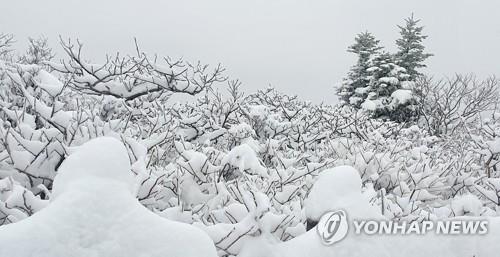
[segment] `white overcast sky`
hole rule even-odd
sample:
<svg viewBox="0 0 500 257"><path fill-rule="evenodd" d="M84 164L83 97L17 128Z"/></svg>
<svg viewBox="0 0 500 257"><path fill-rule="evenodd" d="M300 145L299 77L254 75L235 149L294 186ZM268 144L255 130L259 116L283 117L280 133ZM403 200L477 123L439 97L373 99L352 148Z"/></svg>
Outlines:
<svg viewBox="0 0 500 257"><path fill-rule="evenodd" d="M133 53L133 37L137 37L143 49L147 52L205 62L211 64L222 63L228 70L228 76L241 79L247 92L272 85L285 92L298 95L307 100L331 103L335 99L333 86L338 84L354 61L354 57L345 50L352 42L356 33L367 30L375 34L389 51L393 51L398 32L396 25L413 12L426 27L424 32L429 35L426 44L429 51L435 54L428 62L428 72L437 76L474 72L481 77L500 73L500 1L496 0L333 0L329 1L297 0L156 0L0 0L0 32L13 33L21 44L29 36L46 35L59 53L61 48L57 45L58 36L78 38L84 42L86 55L93 60L103 59L105 53L113 53L117 51Z"/></svg>

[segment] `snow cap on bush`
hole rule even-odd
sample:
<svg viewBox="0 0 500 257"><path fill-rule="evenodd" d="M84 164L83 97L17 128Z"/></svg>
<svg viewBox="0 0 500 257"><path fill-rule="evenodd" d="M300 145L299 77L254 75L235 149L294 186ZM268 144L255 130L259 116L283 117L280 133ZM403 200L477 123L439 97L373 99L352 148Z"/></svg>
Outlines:
<svg viewBox="0 0 500 257"><path fill-rule="evenodd" d="M377 213L371 211L372 207L369 204L367 199L361 193L362 182L358 171L354 168L350 166L340 166L324 171L319 175L318 179L314 184L305 202L305 210L307 218L313 220L318 221L323 214L329 211L344 210L349 214L356 216L362 215L365 216L373 216Z"/></svg>
<svg viewBox="0 0 500 257"><path fill-rule="evenodd" d="M90 179L104 179L119 183L123 183L133 193L134 184L134 179L130 169L131 169L127 151L123 143L117 139L110 137L103 137L91 140L81 146L76 148L74 152L64 161L59 170L54 182L53 198L67 191L71 191L77 182Z"/></svg>

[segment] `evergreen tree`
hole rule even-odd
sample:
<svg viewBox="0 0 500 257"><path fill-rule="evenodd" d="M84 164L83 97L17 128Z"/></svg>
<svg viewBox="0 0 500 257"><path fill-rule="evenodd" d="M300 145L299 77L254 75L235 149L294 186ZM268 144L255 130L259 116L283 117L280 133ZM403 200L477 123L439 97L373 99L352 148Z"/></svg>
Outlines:
<svg viewBox="0 0 500 257"><path fill-rule="evenodd" d="M413 87L413 82L409 81L410 77L405 68L398 65L395 60L394 56L386 52L382 52L373 56L368 62L369 68L366 70L368 74L369 80L368 86L364 88L360 88L356 89L354 95L362 98L361 108L371 113L374 118L385 118L397 121L407 121L412 119L416 113L416 102Z"/></svg>
<svg viewBox="0 0 500 257"><path fill-rule="evenodd" d="M413 81L421 74L416 70L426 66L424 63L425 60L434 55L429 53L425 53L425 46L422 44L423 40L427 38L427 36L422 34L423 26L419 26L418 24L420 20L414 18L413 13L409 18L405 19L406 24L403 26L399 26L401 38L397 39L396 43L398 50L396 56L397 64L406 69L408 74L410 75L410 80Z"/></svg>
<svg viewBox="0 0 500 257"><path fill-rule="evenodd" d="M337 94L340 97L343 104L347 104L359 108L364 98L360 98L360 96L355 94L357 89L367 87L369 82L369 75L367 71L369 61L373 55L378 53L383 48L379 45L379 41L369 32L365 32L357 35L355 39L355 43L348 48L348 52L355 53L358 57L357 63L350 70L347 77L338 89Z"/></svg>

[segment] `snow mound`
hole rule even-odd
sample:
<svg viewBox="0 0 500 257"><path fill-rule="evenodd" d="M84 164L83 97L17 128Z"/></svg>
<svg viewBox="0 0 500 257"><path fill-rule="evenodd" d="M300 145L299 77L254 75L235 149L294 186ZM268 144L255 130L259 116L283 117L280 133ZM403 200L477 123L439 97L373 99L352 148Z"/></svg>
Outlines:
<svg viewBox="0 0 500 257"><path fill-rule="evenodd" d="M49 257L164 257L204 257L216 256L215 248L209 237L202 231L190 225L175 222L164 219L149 211L138 202L132 191L134 180L131 174L127 151L121 142L112 138L96 138L80 147L64 161L54 183L54 198L48 206L30 217L17 223L0 227L0 256L26 257L30 256Z"/></svg>
<svg viewBox="0 0 500 257"><path fill-rule="evenodd" d="M247 144L243 144L233 148L227 155L223 158L222 163L229 164L234 167L238 168L240 172L244 172L259 175L265 177L267 176L267 172L266 168L261 165L259 159L256 154L253 148Z"/></svg>
<svg viewBox="0 0 500 257"><path fill-rule="evenodd" d="M481 202L475 195L469 194L464 194L466 195L459 196L454 198L451 202L451 207L455 216L480 216L481 212L483 206Z"/></svg>
<svg viewBox="0 0 500 257"><path fill-rule="evenodd" d="M62 164L59 169L59 173L54 182L54 187L52 195L53 199L59 195L70 190L74 189L75 185L87 179L107 179L111 180L115 183L119 182L130 189L130 193L133 193L135 181L130 169L130 161L125 147L119 140L109 137L104 137L87 142L81 146L74 149L74 153L69 156Z"/></svg>
<svg viewBox="0 0 500 257"><path fill-rule="evenodd" d="M378 215L361 191L362 183L359 173L356 169L350 166L339 166L332 169L326 170L319 174L318 180L314 184L305 202L305 210L307 218L313 220L318 221L321 216L328 211L343 210L347 211L351 216L364 217L377 217Z"/></svg>

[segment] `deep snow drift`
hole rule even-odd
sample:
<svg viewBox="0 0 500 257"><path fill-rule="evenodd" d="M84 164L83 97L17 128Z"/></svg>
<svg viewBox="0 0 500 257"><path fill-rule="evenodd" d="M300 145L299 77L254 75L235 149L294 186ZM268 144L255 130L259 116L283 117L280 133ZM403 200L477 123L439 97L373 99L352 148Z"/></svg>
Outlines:
<svg viewBox="0 0 500 257"><path fill-rule="evenodd" d="M49 205L29 218L16 223L0 227L0 256L31 257L141 257L204 257L217 256L213 243L205 233L192 226L170 221L160 217L143 207L134 197L134 179L130 171L129 158L123 144L114 138L99 138L89 141L80 147L64 161L55 179L52 200Z"/></svg>

